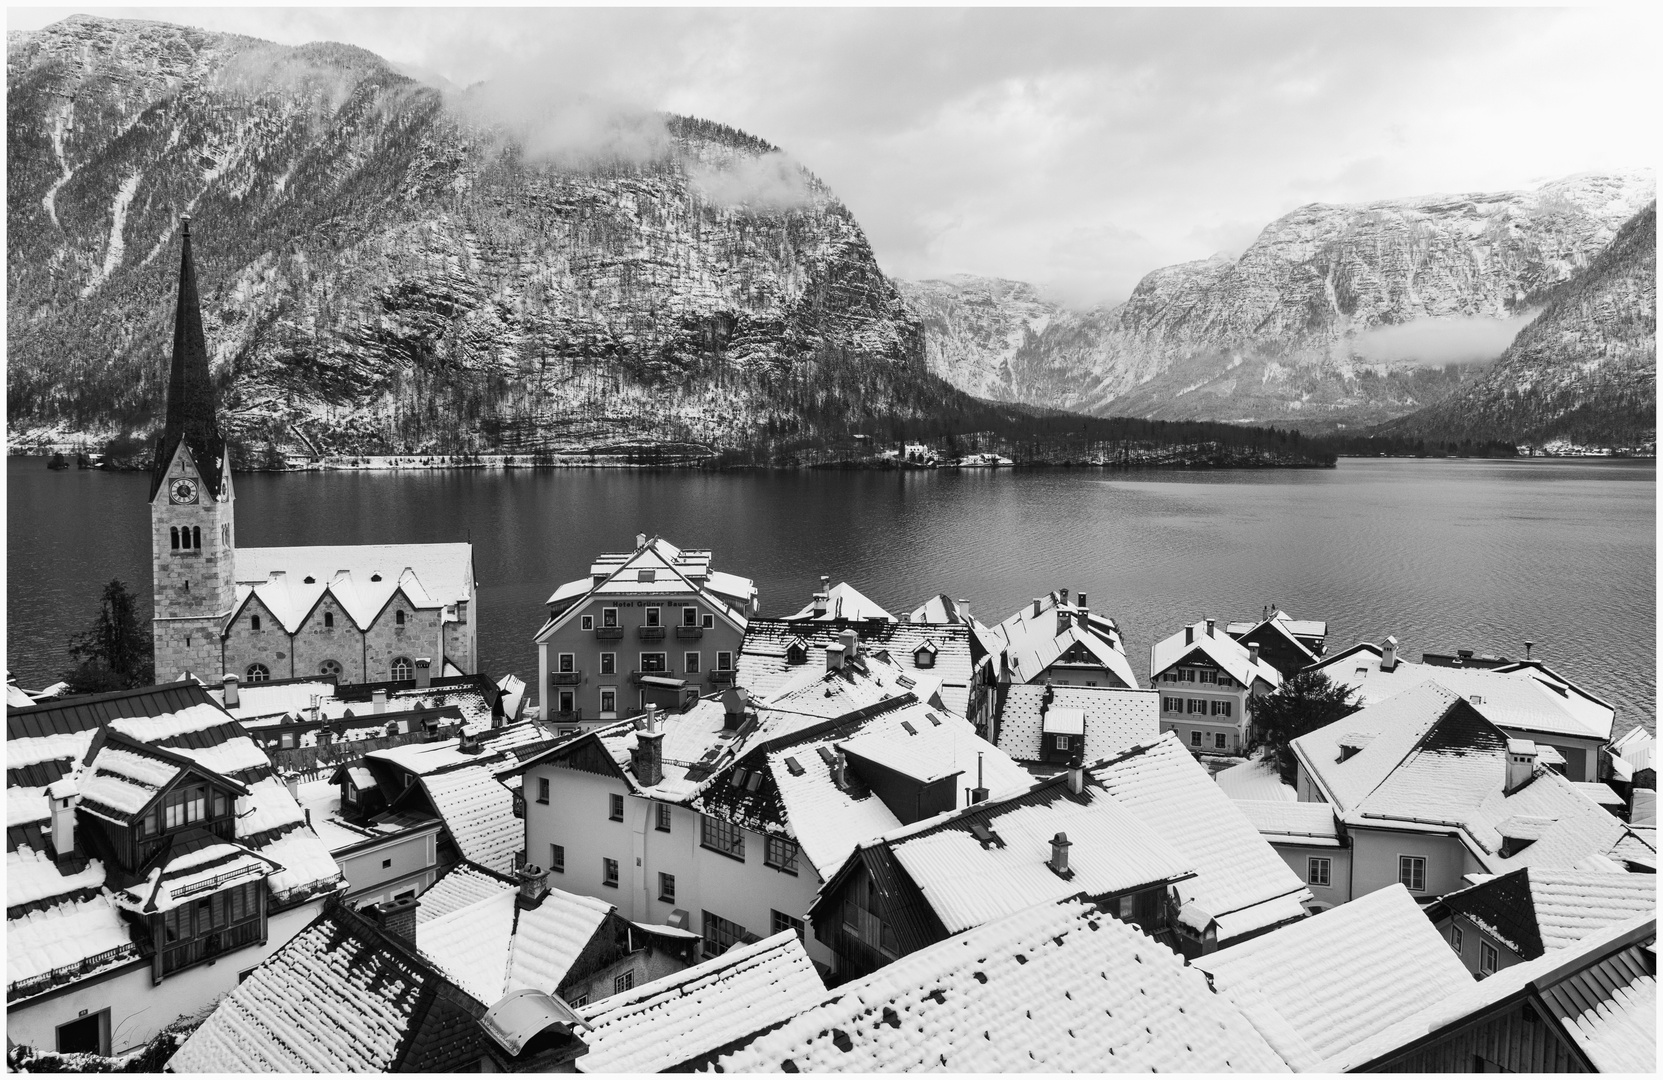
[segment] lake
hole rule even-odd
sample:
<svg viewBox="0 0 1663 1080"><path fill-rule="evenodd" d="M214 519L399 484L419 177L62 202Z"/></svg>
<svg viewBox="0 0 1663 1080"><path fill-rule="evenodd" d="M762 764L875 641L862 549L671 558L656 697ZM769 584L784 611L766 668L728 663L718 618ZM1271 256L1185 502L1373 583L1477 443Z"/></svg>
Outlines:
<svg viewBox="0 0 1663 1080"><path fill-rule="evenodd" d="M807 603L822 573L849 582L899 615L937 593L968 598L977 617L993 623L1051 588L1067 587L1121 623L1134 669L1146 679L1150 644L1198 618L1252 618L1273 602L1298 617L1328 620L1330 652L1395 633L1408 657L1463 648L1520 657L1529 638L1538 657L1618 706L1618 731L1639 723L1656 730L1656 469L1653 461L1342 460L1333 470L1172 471L654 472L615 469L256 474L236 477L238 540L245 546L470 541L476 546L480 663L492 676L511 671L535 683L534 632L544 619L543 602L561 582L584 576L594 554L631 547L636 532L656 533L681 546L712 548L715 568L755 578L766 615L789 614ZM50 472L39 457L8 459L7 665L24 686L56 680L68 666L65 639L94 621L101 584L116 576L149 593L147 476L93 471Z"/></svg>

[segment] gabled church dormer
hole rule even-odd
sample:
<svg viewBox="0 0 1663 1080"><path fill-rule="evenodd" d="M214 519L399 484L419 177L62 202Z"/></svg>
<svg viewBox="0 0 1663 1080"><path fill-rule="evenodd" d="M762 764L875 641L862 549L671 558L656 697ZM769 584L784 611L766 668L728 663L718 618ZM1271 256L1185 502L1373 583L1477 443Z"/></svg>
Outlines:
<svg viewBox="0 0 1663 1080"><path fill-rule="evenodd" d="M212 682L221 675L223 629L235 600L235 535L230 465L225 442L217 426L216 404L201 321L188 218L185 217L165 427L157 443L150 496L153 556L154 637L157 681L171 681L186 671Z"/></svg>

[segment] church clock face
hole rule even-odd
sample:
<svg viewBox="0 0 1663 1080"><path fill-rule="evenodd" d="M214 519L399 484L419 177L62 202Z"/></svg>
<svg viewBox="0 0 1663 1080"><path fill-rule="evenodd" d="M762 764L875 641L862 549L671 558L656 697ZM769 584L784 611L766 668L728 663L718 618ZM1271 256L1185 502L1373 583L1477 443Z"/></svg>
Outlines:
<svg viewBox="0 0 1663 1080"><path fill-rule="evenodd" d="M189 504L197 502L197 489L195 484L191 479L181 478L173 481L170 488L170 501L175 504Z"/></svg>

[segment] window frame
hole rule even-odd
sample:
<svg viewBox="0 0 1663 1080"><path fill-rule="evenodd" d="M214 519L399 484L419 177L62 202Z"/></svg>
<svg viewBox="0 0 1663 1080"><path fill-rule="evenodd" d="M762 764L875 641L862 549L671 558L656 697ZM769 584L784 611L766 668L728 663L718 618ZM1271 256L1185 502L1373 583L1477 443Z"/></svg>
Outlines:
<svg viewBox="0 0 1663 1080"><path fill-rule="evenodd" d="M557 653L555 672L562 674L571 674L576 673L576 660L575 653L568 652Z"/></svg>
<svg viewBox="0 0 1663 1080"><path fill-rule="evenodd" d="M704 613L701 617L700 625L701 629L714 629L715 623L715 618L713 613Z"/></svg>
<svg viewBox="0 0 1663 1080"><path fill-rule="evenodd" d="M684 653L684 671L688 674L698 674L700 671L701 653L697 651L689 651Z"/></svg>
<svg viewBox="0 0 1663 1080"><path fill-rule="evenodd" d="M1307 860L1308 864L1306 884L1326 888L1332 887L1332 858L1328 857L1309 856ZM1320 866L1320 881L1318 871Z"/></svg>
<svg viewBox="0 0 1663 1080"><path fill-rule="evenodd" d="M1479 960L1478 971L1481 976L1493 975L1499 968L1499 948L1481 935L1479 939Z"/></svg>
<svg viewBox="0 0 1663 1080"><path fill-rule="evenodd" d="M801 845L791 839L764 833L764 866L795 877L799 874L799 863L801 856Z"/></svg>
<svg viewBox="0 0 1663 1080"><path fill-rule="evenodd" d="M742 863L746 861L744 829L738 825L710 815L701 814L700 846Z"/></svg>
<svg viewBox="0 0 1663 1080"><path fill-rule="evenodd" d="M800 939L806 946L807 940L805 921L771 908L771 934L777 934L787 929L796 931Z"/></svg>
<svg viewBox="0 0 1663 1080"><path fill-rule="evenodd" d="M644 626L650 628L662 628L662 608L658 606L648 606L643 609Z"/></svg>
<svg viewBox="0 0 1663 1080"><path fill-rule="evenodd" d="M1190 745L1194 748L1203 748L1203 733L1197 729L1190 732Z"/></svg>
<svg viewBox="0 0 1663 1080"><path fill-rule="evenodd" d="M1227 733L1221 732L1214 732L1214 750L1223 750L1228 749L1228 738Z"/></svg>
<svg viewBox="0 0 1663 1080"><path fill-rule="evenodd" d="M681 626L689 628L697 628L699 619L699 610L696 606L690 605L684 605L682 609L683 611L683 620Z"/></svg>
<svg viewBox="0 0 1663 1080"><path fill-rule="evenodd" d="M1426 860L1424 856L1410 855L1399 853L1399 883L1412 893L1423 893L1427 891L1426 876ZM1419 875L1419 886L1412 885L1417 868Z"/></svg>
<svg viewBox="0 0 1663 1080"><path fill-rule="evenodd" d="M256 662L247 666L244 675L244 682L250 683L270 681L271 677L270 670L266 665Z"/></svg>
<svg viewBox="0 0 1663 1080"><path fill-rule="evenodd" d="M599 675L617 675L617 652L600 652L599 657Z"/></svg>
<svg viewBox="0 0 1663 1080"><path fill-rule="evenodd" d="M655 818L655 830L661 832L668 833L672 832L673 813L671 805L667 803L659 802L656 805Z"/></svg>
<svg viewBox="0 0 1663 1080"><path fill-rule="evenodd" d="M1070 737L1065 734L1057 734L1052 737L1053 739L1052 749L1056 751L1066 751L1070 749Z"/></svg>
<svg viewBox="0 0 1663 1080"><path fill-rule="evenodd" d="M639 652L640 666L639 670L648 674L670 674L667 651L655 651L653 652ZM650 656L660 658L656 661L660 666L655 668L647 666L647 659Z"/></svg>
<svg viewBox="0 0 1663 1080"><path fill-rule="evenodd" d="M617 702L618 687L614 686L602 686L598 693L600 719L615 719L618 713ZM606 705L609 697L612 703L610 708Z"/></svg>
<svg viewBox="0 0 1663 1080"><path fill-rule="evenodd" d="M616 629L621 627L619 608L615 606L601 608L601 618L600 629Z"/></svg>
<svg viewBox="0 0 1663 1080"><path fill-rule="evenodd" d="M1464 938L1464 933L1461 927L1456 923L1452 921L1450 929L1450 934L1449 943L1457 956L1463 956Z"/></svg>
<svg viewBox="0 0 1663 1080"><path fill-rule="evenodd" d="M563 845L550 843L550 871L557 873L565 873L565 849Z"/></svg>
<svg viewBox="0 0 1663 1080"><path fill-rule="evenodd" d="M718 651L716 655L716 666L715 670L719 672L725 672L735 670L733 665L734 663L732 651Z"/></svg>
<svg viewBox="0 0 1663 1080"><path fill-rule="evenodd" d="M548 805L550 801L550 779L547 777L539 777L537 780L537 793L536 803L543 805Z"/></svg>
<svg viewBox="0 0 1663 1080"><path fill-rule="evenodd" d="M615 792L608 792L608 820L619 822L624 821L624 798L622 794Z"/></svg>
<svg viewBox="0 0 1663 1080"><path fill-rule="evenodd" d="M621 869L620 860L603 857L603 878L601 883L603 887L619 888Z"/></svg>
<svg viewBox="0 0 1663 1080"><path fill-rule="evenodd" d="M618 995L634 988L634 970L627 970L615 976L613 982L613 993Z"/></svg>
<svg viewBox="0 0 1663 1080"><path fill-rule="evenodd" d="M415 678L415 668L413 659L405 656L397 656L389 663L389 672L392 681L409 681ZM408 674L400 674L401 668Z"/></svg>
<svg viewBox="0 0 1663 1080"><path fill-rule="evenodd" d="M595 627L594 617L593 614L582 614L580 617L580 631L593 631Z"/></svg>
<svg viewBox="0 0 1663 1080"><path fill-rule="evenodd" d="M658 901L672 904L676 903L675 882L675 875L663 872L658 872Z"/></svg>

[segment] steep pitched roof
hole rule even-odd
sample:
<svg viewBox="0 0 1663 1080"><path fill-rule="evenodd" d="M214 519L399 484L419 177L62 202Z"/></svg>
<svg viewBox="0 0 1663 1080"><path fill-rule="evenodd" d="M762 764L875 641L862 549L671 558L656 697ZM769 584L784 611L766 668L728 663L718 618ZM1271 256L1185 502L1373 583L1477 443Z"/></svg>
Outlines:
<svg viewBox="0 0 1663 1080"><path fill-rule="evenodd" d="M1260 801L1293 802L1297 800L1297 793L1291 785L1283 782L1273 763L1267 762L1262 749L1246 760L1219 771L1214 777L1220 788L1232 798L1241 801Z"/></svg>
<svg viewBox="0 0 1663 1080"><path fill-rule="evenodd" d="M253 595L293 634L326 594L332 597L360 630L369 628L396 593L402 593L415 609L445 608L472 599L474 592L472 545L468 543L319 546L238 549L237 557L237 609L239 613Z"/></svg>
<svg viewBox="0 0 1663 1080"><path fill-rule="evenodd" d="M755 943L736 947L711 960L579 1008L579 1014L591 1026L580 1035L589 1051L576 1061L580 1072L663 1072L707 1055L740 1037L772 1027L819 1003L826 991L796 932L786 931Z"/></svg>
<svg viewBox="0 0 1663 1080"><path fill-rule="evenodd" d="M419 953L456 984L482 1003L494 1004L510 992L533 988L552 995L557 991L588 944L603 928L615 909L605 901L551 889L534 908L522 908L517 902L517 887L505 883L493 893L456 910L418 922L416 943Z"/></svg>
<svg viewBox="0 0 1663 1080"><path fill-rule="evenodd" d="M1198 876L1178 884L1178 894L1192 915L1180 917L1188 926L1216 919L1219 945L1233 938L1305 916L1303 904L1311 895L1296 874L1170 731L1154 742L1092 767L1089 772L1122 804L1138 816L1194 864Z"/></svg>
<svg viewBox="0 0 1663 1080"><path fill-rule="evenodd" d="M1525 959L1535 959L1547 951L1572 945L1593 932L1656 909L1657 895L1655 875L1524 867L1441 897L1439 902L1447 911L1460 913L1485 928Z"/></svg>
<svg viewBox="0 0 1663 1080"><path fill-rule="evenodd" d="M1200 972L1187 968L1173 952L1083 901L1032 906L905 956L871 974L841 986L820 1005L724 1054L716 1063L727 1072L1074 1071L1283 1072L1288 1065L1233 1002L1211 991Z"/></svg>
<svg viewBox="0 0 1663 1080"><path fill-rule="evenodd" d="M165 425L157 443L149 500L155 499L166 477L167 470L181 446L188 449L200 473L206 493L213 499L221 494L227 460L224 441L217 426L216 395L212 384L199 308L198 291L187 216L182 223L182 242Z"/></svg>
<svg viewBox="0 0 1663 1080"><path fill-rule="evenodd" d="M898 622L895 616L861 593L845 580L827 590L827 605L823 612L815 614L816 600L792 615L787 617L787 621L845 621L856 622L871 621Z"/></svg>
<svg viewBox="0 0 1663 1080"><path fill-rule="evenodd" d="M1126 687L1135 688L1139 685L1122 648L1118 629L1099 616L1092 616L1087 626L1080 626L1078 609L1069 605L1045 609L1038 618L1032 615L1031 608L1025 609L995 628L1003 643L1013 681L1029 682L1043 678L1046 671L1072 650L1076 650L1107 670ZM1070 618L1066 626L1058 627L1058 610Z"/></svg>
<svg viewBox="0 0 1663 1080"><path fill-rule="evenodd" d="M1250 687L1258 680L1263 680L1273 688L1282 684L1281 674L1264 659L1254 660L1249 649L1218 628L1210 634L1207 630L1206 620L1202 620L1156 643L1151 650L1151 675L1152 679L1191 656L1202 655L1243 685ZM1184 640L1187 632L1193 640Z"/></svg>
<svg viewBox="0 0 1663 1080"><path fill-rule="evenodd" d="M1132 746L1150 742L1159 737L1159 691L1101 687L1053 686L1013 683L999 689L997 736L999 746L1017 760L1040 760L1045 717L1053 709L1075 709L1084 713L1084 760L1089 762L1111 757Z"/></svg>
<svg viewBox="0 0 1663 1080"><path fill-rule="evenodd" d="M710 551L682 550L657 536L643 540L632 552L602 554L590 568L590 577L564 583L546 601L552 612L550 619L538 630L533 640L542 641L582 605L577 602L589 596L656 596L696 598L720 618L743 631L757 592L751 580L709 570Z"/></svg>
<svg viewBox="0 0 1663 1080"><path fill-rule="evenodd" d="M1253 984L1289 1024L1320 1061L1420 1010L1426 1004L1472 985L1471 976L1404 887L1396 884L1248 941L1192 960L1193 965L1212 974L1216 988L1226 992L1243 983Z"/></svg>
<svg viewBox="0 0 1663 1080"><path fill-rule="evenodd" d="M930 626L902 623L830 621L793 622L780 619L755 618L750 621L737 663L737 682L759 699L767 699L802 680L806 672L825 668L824 648L835 643L842 632L853 629L860 635L860 648L869 656L880 652L922 687L925 682L939 682L944 706L963 716L967 711L973 667L970 628L962 625ZM932 667L920 668L915 661L916 653L928 641L936 647ZM806 653L803 664L790 664L788 653L795 642L800 642Z"/></svg>

